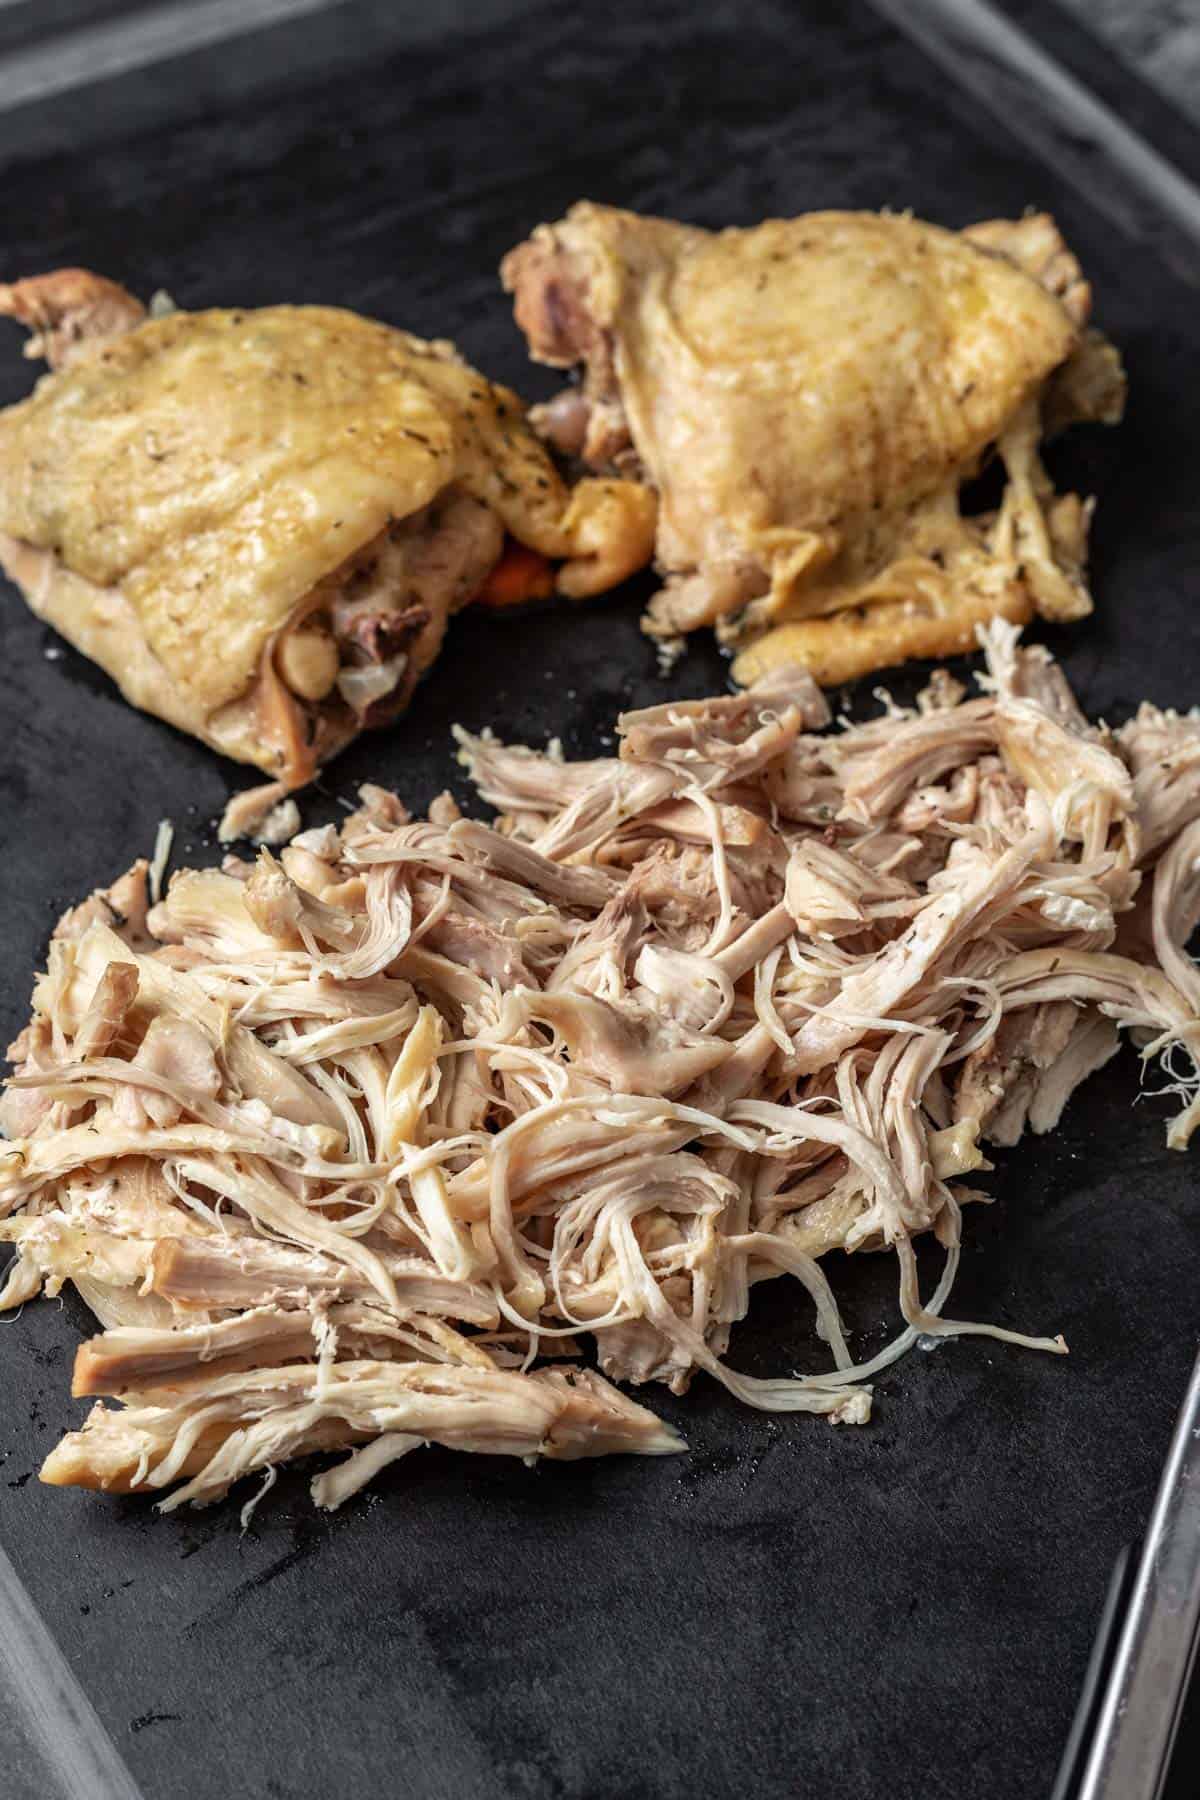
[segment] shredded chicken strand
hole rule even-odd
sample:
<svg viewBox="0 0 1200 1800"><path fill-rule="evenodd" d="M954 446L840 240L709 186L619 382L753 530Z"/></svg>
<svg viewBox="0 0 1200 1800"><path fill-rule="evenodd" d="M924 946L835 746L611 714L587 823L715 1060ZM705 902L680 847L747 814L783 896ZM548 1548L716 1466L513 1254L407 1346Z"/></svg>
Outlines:
<svg viewBox="0 0 1200 1800"><path fill-rule="evenodd" d="M616 1385L660 1382L682 1394L699 1370L754 1408L866 1422L875 1378L922 1335L978 1334L1057 1354L1063 1340L947 1316L971 1174L989 1169L983 1148L1054 1128L1077 1085L1112 1057L1127 1030L1181 1102L1168 1141L1183 1148L1200 1118L1200 979L1186 947L1200 916L1200 772L1195 719L1145 707L1116 734L1089 726L1053 661L1001 621L982 634L989 668L974 699L942 674L913 709L834 728L809 676L789 670L739 695L654 706L619 720L620 754L580 764L459 731L460 756L500 819L484 825L442 798L423 822L378 788L351 817L221 870L180 871L152 906L145 863L65 916L56 931L0 1109L0 1237L14 1245L0 1307L75 1284L103 1328L77 1351L73 1391L97 1404L46 1460L43 1479L202 1504L309 1452L341 1457L312 1481L315 1503L332 1508L424 1443L527 1457L678 1452L680 1436ZM790 1276L804 1292L830 1368L752 1378L729 1366L729 1339L759 1280ZM901 1330L878 1354L856 1359L831 1282L832 1251L894 1250ZM912 1242L931 1231L946 1260L925 1297ZM599 1371L576 1360L589 1333Z"/></svg>

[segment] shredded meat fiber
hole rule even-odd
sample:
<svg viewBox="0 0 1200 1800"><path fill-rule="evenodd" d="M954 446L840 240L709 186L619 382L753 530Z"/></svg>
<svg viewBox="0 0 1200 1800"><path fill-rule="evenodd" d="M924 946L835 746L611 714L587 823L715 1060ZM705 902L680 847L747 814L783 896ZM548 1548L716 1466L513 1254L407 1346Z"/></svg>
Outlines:
<svg viewBox="0 0 1200 1800"><path fill-rule="evenodd" d="M460 756L500 819L467 820L445 795L420 822L379 788L340 826L302 832L276 855L180 874L147 913L144 864L59 924L1 1109L0 1236L16 1247L0 1306L74 1283L104 1326L77 1354L73 1393L101 1399L44 1463L46 1482L159 1493L163 1508L215 1500L240 1478L309 1452L342 1454L312 1485L318 1504L336 1506L390 1462L425 1443L534 1458L680 1451L679 1435L613 1384L662 1381L678 1394L702 1370L751 1406L861 1424L870 1416L872 1378L923 1335L978 1334L1056 1353L1063 1341L947 1317L969 1175L988 1167L980 1144L1053 1128L1076 1085L1112 1056L1124 1027L1182 1100L1168 1139L1183 1148L1199 1118L1200 986L1185 946L1200 914L1200 778L1194 718L1146 711L1118 735L1088 725L1053 663L1000 622L984 635L990 669L975 700L943 677L918 709L831 731L822 697L800 670L740 695L654 707L620 719L620 756L579 764L459 731ZM748 1377L724 1359L755 1282L786 1273L804 1288L832 1365L823 1374ZM902 1329L885 1350L856 1361L821 1258L869 1246L896 1252ZM946 1256L937 1286L923 1294L911 1242L932 1231ZM1146 775L1149 742L1171 769L1170 805ZM599 1372L579 1364L581 1335L593 1337Z"/></svg>

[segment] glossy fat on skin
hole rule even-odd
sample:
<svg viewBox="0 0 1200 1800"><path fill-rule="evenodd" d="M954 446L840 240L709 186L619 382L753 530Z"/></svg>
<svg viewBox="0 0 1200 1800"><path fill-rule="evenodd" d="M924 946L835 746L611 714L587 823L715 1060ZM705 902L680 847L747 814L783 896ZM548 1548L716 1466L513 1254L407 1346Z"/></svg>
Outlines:
<svg viewBox="0 0 1200 1800"><path fill-rule="evenodd" d="M325 761L357 735L358 726L348 710L320 721L312 743L314 762L288 768L286 749L267 733L255 699L242 698L206 717L198 712L187 692L150 648L133 607L120 586L102 587L70 572L53 551L37 549L19 539L0 533L0 568L21 591L31 611L112 676L129 703L194 736L229 758L269 769L282 769L294 786L307 779L317 761Z"/></svg>
<svg viewBox="0 0 1200 1800"><path fill-rule="evenodd" d="M187 730L194 730L193 717L163 666L147 645L128 600L119 587L105 589L67 570L51 552L39 549L4 533L0 537L0 567L23 594L32 611L70 640L82 653L105 668L122 667L119 679L123 695L133 704Z"/></svg>
<svg viewBox="0 0 1200 1800"><path fill-rule="evenodd" d="M382 554L399 523L431 509L426 534L434 542L442 499L450 492L486 510L496 558L506 532L545 556L563 560L558 586L581 595L617 582L648 558L653 540L653 500L635 483L586 480L572 491L562 482L513 395L470 369L447 343L429 343L338 308L281 306L249 311L176 312L75 348L69 364L44 378L30 398L0 415L0 522L6 566L38 612L117 678L128 698L225 751L296 782L367 723L335 703L309 729L281 726L270 665L275 642L328 585L352 573L365 555ZM443 597L417 644L409 644L400 702L439 648L447 612L474 596L471 583Z"/></svg>
<svg viewBox="0 0 1200 1800"><path fill-rule="evenodd" d="M751 604L748 623L757 631L780 617L802 619L861 603L863 587L906 558L971 548L956 506L957 488L1057 371L1082 349L1090 297L1077 265L1048 218L996 221L959 235L905 216L828 212L717 233L582 202L507 258L503 273L536 358L561 366L586 359L597 461L622 439L613 414L623 415L629 446L661 499L656 561L669 584L651 610L650 629L685 630ZM1110 351L1111 372L1105 417L1120 414L1120 369Z"/></svg>

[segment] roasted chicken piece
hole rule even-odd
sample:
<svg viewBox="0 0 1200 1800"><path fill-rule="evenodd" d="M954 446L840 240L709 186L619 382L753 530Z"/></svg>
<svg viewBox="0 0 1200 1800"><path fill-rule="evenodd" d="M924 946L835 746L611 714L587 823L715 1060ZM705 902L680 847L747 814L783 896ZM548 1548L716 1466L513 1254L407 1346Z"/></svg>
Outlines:
<svg viewBox="0 0 1200 1800"><path fill-rule="evenodd" d="M655 502L640 486L620 480L586 480L569 490L527 424L516 396L479 376L446 342L428 342L338 308L290 306L149 316L124 290L83 271L67 270L0 289L0 308L32 327L32 347L56 365L29 399L0 415L0 561L35 611L110 673L131 702L295 787L360 731L396 716L440 648L450 614L477 595L510 553L535 585L555 561L560 590L582 596L615 584L649 557Z"/></svg>
<svg viewBox="0 0 1200 1800"><path fill-rule="evenodd" d="M583 202L507 255L501 271L535 359L560 368L583 364L585 378L533 415L544 436L592 466L641 476L660 496L656 559L665 584L650 605L645 629L667 639L709 623L742 652L735 670L744 679L799 661L827 686L912 655L939 655L974 646L976 626L989 617L1075 619L1092 609L1084 574L1089 505L1074 495L1056 496L1037 455L1041 434L1080 417L1115 422L1123 407L1123 376L1115 350L1087 328L1091 291L1049 217L987 222L957 234L906 216L829 212L715 232ZM996 453L1009 479L997 513L963 518L958 491Z"/></svg>

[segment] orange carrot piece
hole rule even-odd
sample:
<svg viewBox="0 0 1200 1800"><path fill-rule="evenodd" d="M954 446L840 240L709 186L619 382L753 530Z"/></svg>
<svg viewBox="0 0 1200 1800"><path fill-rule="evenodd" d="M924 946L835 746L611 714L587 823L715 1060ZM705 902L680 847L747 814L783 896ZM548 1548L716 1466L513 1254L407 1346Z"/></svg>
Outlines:
<svg viewBox="0 0 1200 1800"><path fill-rule="evenodd" d="M478 602L493 607L505 607L520 604L531 599L548 597L553 593L555 584L553 565L547 558L513 539L509 539L500 557L477 595Z"/></svg>

